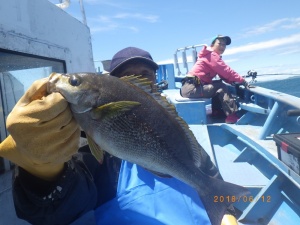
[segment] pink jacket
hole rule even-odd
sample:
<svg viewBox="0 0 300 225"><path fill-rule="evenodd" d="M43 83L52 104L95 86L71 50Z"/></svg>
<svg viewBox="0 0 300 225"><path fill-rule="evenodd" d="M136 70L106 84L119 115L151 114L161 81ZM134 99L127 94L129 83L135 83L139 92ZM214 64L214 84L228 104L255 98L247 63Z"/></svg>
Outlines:
<svg viewBox="0 0 300 225"><path fill-rule="evenodd" d="M206 45L199 53L197 61L189 73L190 74L199 77L201 81L205 84L212 83L212 79L218 74L225 82L229 83L236 82L240 83L244 81L244 78L239 75L238 73L233 70L227 65L226 65L219 54L209 49L208 50Z"/></svg>

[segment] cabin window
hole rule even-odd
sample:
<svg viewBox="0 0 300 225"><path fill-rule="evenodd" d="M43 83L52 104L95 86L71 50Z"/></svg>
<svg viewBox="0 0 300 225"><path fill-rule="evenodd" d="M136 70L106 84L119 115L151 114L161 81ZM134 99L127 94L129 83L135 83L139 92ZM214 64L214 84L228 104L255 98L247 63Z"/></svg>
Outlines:
<svg viewBox="0 0 300 225"><path fill-rule="evenodd" d="M16 103L33 82L38 79L49 76L50 73L55 72L63 73L67 71L66 70L65 61L48 58L40 57L32 55L23 54L16 52L4 50L0 49L0 134L1 142L7 135L5 122L8 115ZM0 170L3 165L0 158Z"/></svg>

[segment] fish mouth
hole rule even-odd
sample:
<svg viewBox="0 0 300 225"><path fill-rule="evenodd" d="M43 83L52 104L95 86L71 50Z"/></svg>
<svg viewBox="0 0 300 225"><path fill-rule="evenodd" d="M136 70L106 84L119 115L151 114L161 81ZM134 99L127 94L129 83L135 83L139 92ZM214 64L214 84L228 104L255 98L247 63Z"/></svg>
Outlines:
<svg viewBox="0 0 300 225"><path fill-rule="evenodd" d="M66 100L68 95L59 87L62 84L59 82L64 82L62 81L64 78L68 78L68 75L66 74L56 73L54 72L49 75L47 86L47 90L48 94L50 94L54 92L56 92L60 93ZM86 108L81 108L77 106L73 106L76 105L78 105L76 101L70 101L71 98L69 98L69 100L71 111L77 114L80 114L85 113L93 109L92 107Z"/></svg>
<svg viewBox="0 0 300 225"><path fill-rule="evenodd" d="M61 79L62 75L61 73L51 73L48 79L47 87L47 91L49 94L54 92L58 92L57 88L56 87L56 83Z"/></svg>

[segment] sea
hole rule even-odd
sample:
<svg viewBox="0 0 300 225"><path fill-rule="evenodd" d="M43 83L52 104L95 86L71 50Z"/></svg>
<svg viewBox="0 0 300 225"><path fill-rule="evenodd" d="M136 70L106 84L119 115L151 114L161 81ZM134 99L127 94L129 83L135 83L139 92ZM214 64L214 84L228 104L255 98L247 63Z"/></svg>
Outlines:
<svg viewBox="0 0 300 225"><path fill-rule="evenodd" d="M273 75L273 77L271 76L267 76L271 78L267 79L265 79L262 81L261 82L259 77L258 77L256 82L252 84L255 86L259 86L261 87L270 89L284 93L298 97L300 97L300 75L287 78L288 79L277 79L276 75Z"/></svg>
<svg viewBox="0 0 300 225"><path fill-rule="evenodd" d="M261 87L273 90L280 92L298 97L300 97L300 75L279 75L273 74L275 75L259 76L257 77L252 84L252 85ZM180 82L176 82L176 88L180 88L181 87L181 83ZM248 83L252 79L247 79Z"/></svg>

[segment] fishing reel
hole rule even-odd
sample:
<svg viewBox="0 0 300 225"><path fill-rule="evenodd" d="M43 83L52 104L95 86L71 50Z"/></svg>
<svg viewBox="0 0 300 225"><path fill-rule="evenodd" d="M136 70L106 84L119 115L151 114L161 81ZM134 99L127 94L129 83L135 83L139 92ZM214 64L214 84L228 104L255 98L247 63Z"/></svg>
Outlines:
<svg viewBox="0 0 300 225"><path fill-rule="evenodd" d="M248 83L255 83L256 82L257 72L253 70L249 70L247 73L246 77L251 77L252 78L250 82Z"/></svg>

